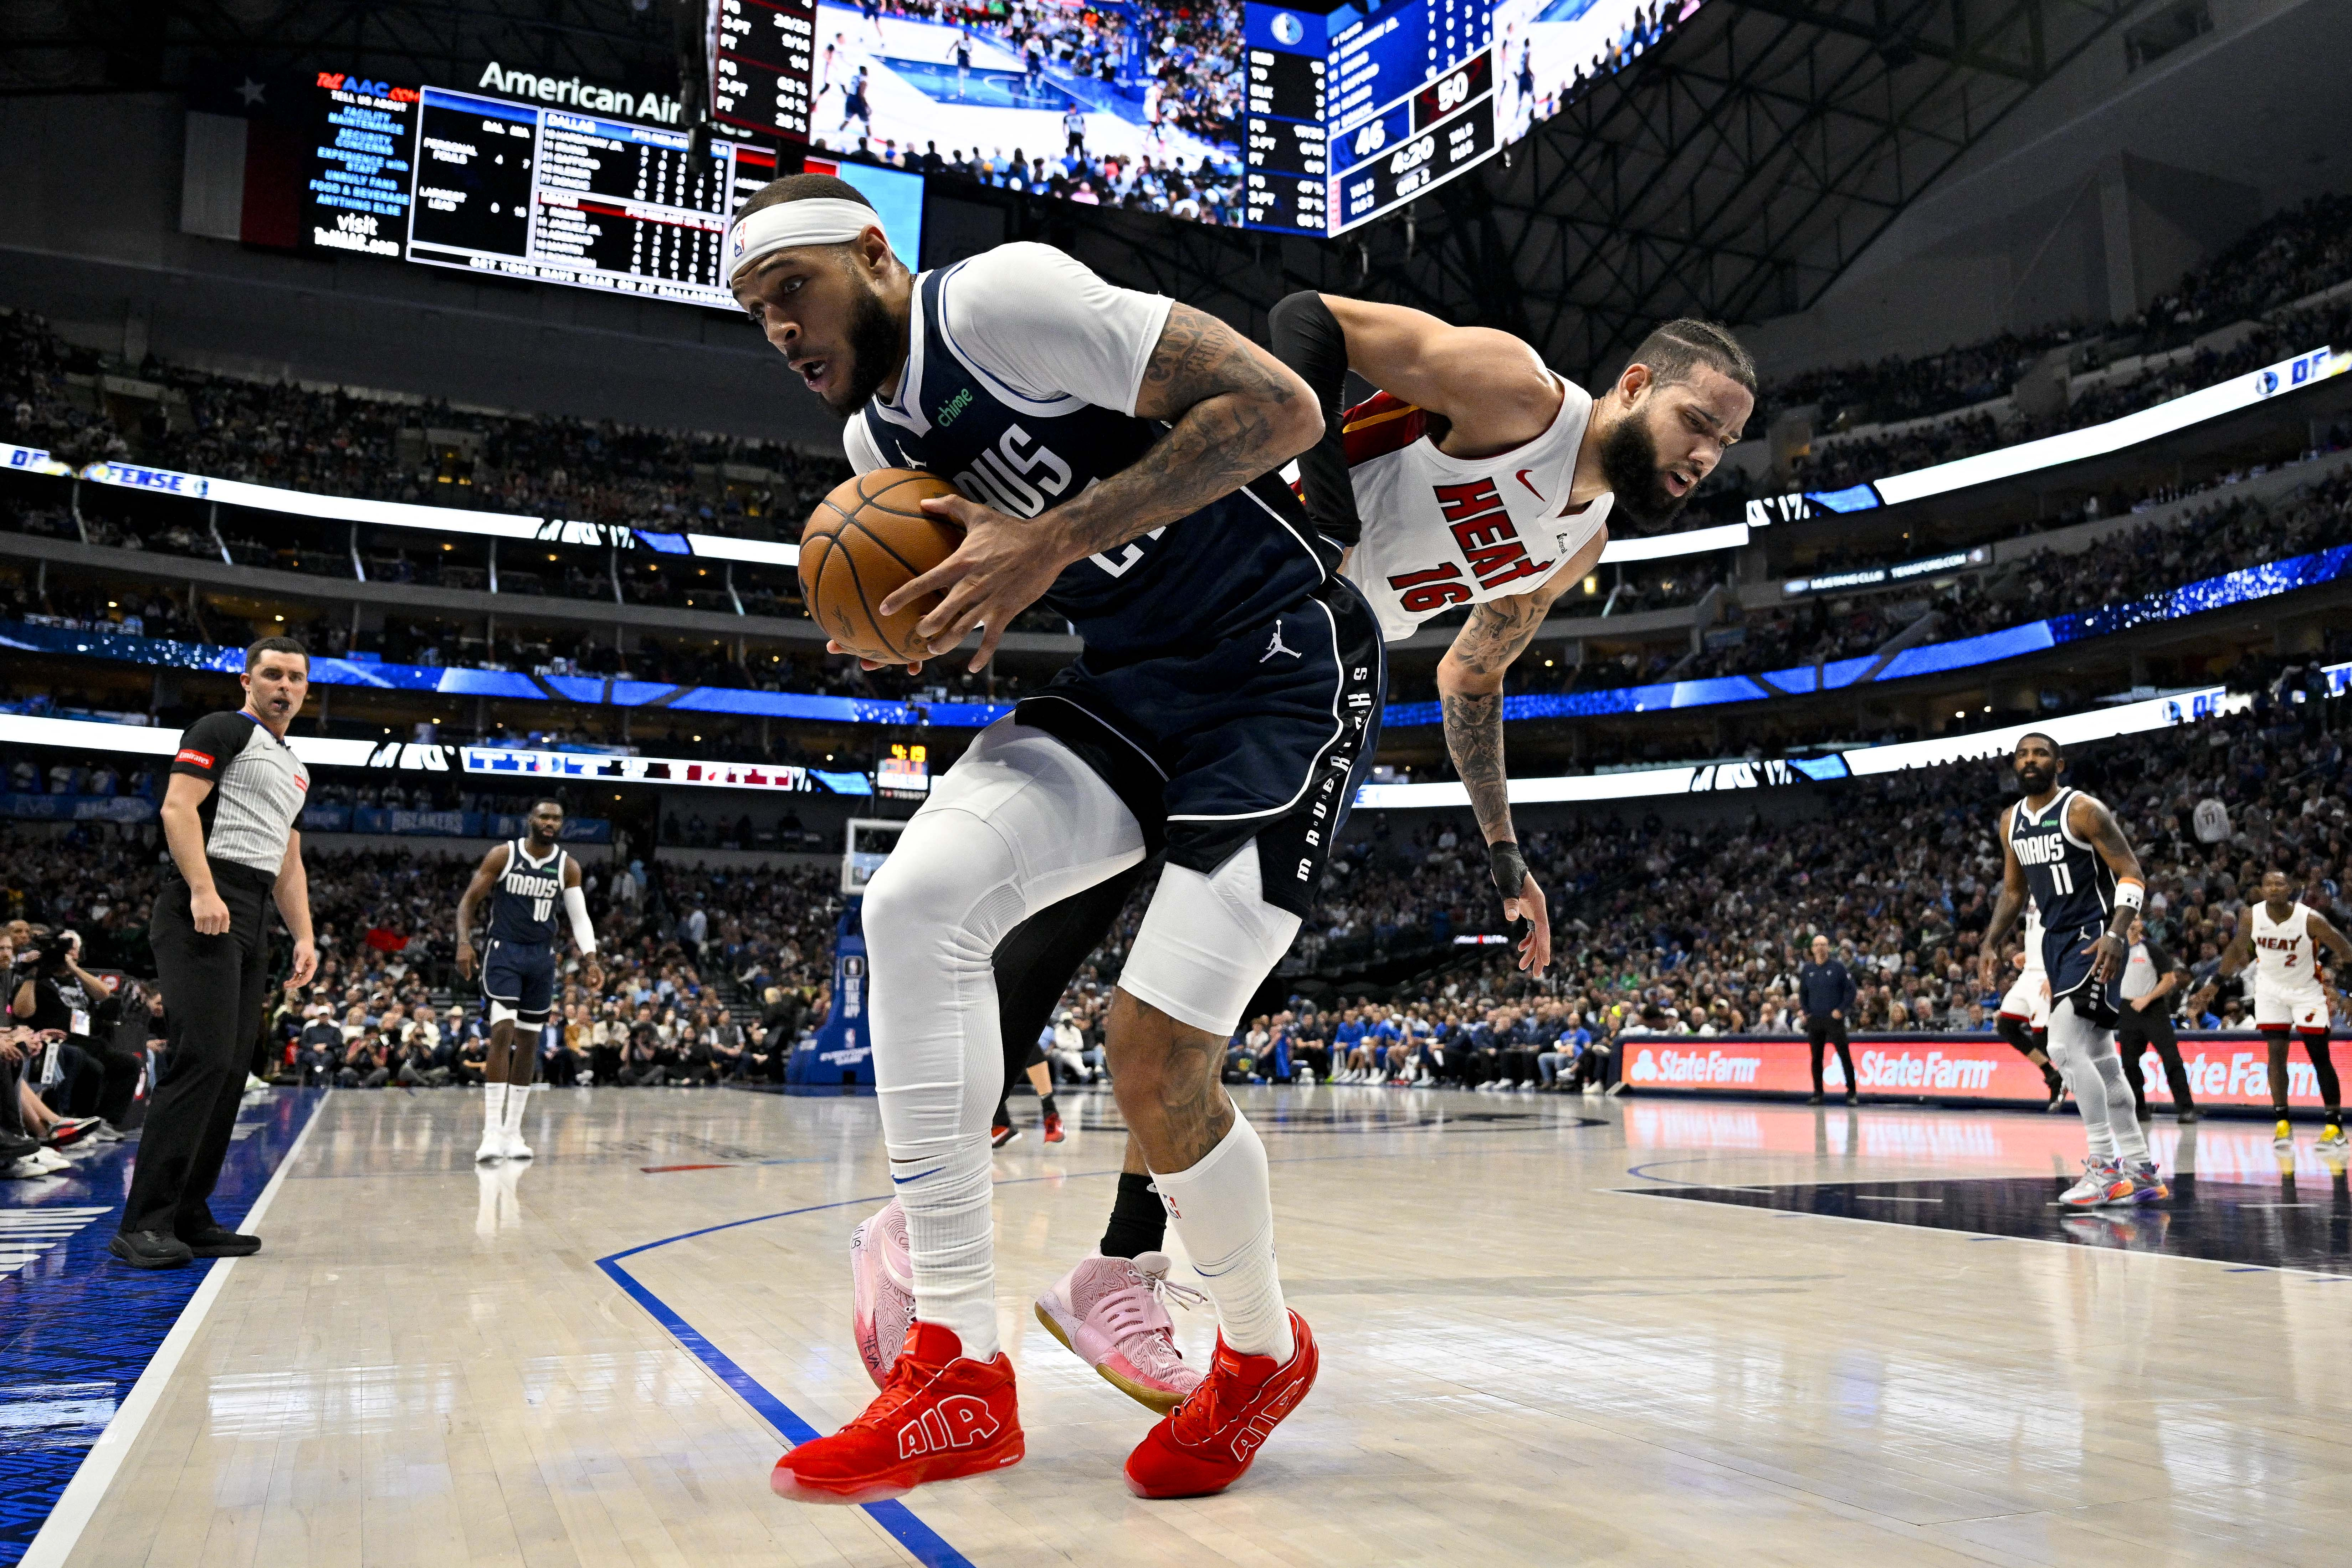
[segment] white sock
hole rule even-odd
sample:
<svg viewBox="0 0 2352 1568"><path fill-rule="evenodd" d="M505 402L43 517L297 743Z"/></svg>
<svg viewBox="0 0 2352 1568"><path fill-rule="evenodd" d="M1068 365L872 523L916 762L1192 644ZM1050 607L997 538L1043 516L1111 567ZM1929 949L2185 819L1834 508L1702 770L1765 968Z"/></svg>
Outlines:
<svg viewBox="0 0 2352 1568"><path fill-rule="evenodd" d="M527 1084L508 1085L505 1097L504 1131L519 1138L528 1105L531 1087Z"/></svg>
<svg viewBox="0 0 2352 1568"><path fill-rule="evenodd" d="M1237 1353L1271 1355L1279 1363L1287 1363L1297 1352L1276 1265L1268 1166L1262 1142L1246 1119L1236 1113L1234 1127L1211 1152L1188 1170L1172 1173L1153 1173L1154 1184L1186 1249L1217 1308L1225 1343Z"/></svg>
<svg viewBox="0 0 2352 1568"><path fill-rule="evenodd" d="M892 1178L906 1217L917 1319L949 1328L958 1335L965 1357L988 1362L1000 1352L993 1294L991 1147L986 1132L956 1141L950 1152L892 1163Z"/></svg>
<svg viewBox="0 0 2352 1568"><path fill-rule="evenodd" d="M484 1125L485 1132L496 1132L501 1131L503 1115L508 1095L508 1085L502 1081L491 1081L485 1084L484 1094L485 1117Z"/></svg>

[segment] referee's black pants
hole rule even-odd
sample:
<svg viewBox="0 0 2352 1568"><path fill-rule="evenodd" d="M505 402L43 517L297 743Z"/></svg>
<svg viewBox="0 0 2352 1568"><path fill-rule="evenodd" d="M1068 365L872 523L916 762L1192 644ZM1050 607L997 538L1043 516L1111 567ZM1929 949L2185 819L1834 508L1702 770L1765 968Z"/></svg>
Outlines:
<svg viewBox="0 0 2352 1568"><path fill-rule="evenodd" d="M2144 1119L2147 1113L2142 1061L2147 1049L2153 1047L2160 1058L2177 1111L2196 1109L2171 1021L2160 1001L2143 1010L2126 1003L2121 1007L2116 1034L2127 1080L2135 1099L2137 1113Z"/></svg>
<svg viewBox="0 0 2352 1568"><path fill-rule="evenodd" d="M216 890L231 912L230 930L220 935L200 934L193 924L190 887L176 875L171 876L152 910L150 937L166 1005L171 1046L166 1070L152 1101L140 1142L122 1231L159 1230L186 1238L216 1224L207 1205L228 1149L268 988L266 924L273 877L250 868L213 859L210 863Z"/></svg>

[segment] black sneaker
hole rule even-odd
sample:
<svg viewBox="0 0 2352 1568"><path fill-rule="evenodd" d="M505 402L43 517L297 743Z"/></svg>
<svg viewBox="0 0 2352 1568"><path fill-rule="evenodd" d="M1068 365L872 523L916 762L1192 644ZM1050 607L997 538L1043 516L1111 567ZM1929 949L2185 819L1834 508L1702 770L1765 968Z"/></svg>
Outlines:
<svg viewBox="0 0 2352 1568"><path fill-rule="evenodd" d="M235 1232L225 1226L215 1225L195 1234L180 1238L194 1257L205 1258L250 1256L261 1250L262 1241L257 1236Z"/></svg>
<svg viewBox="0 0 2352 1568"><path fill-rule="evenodd" d="M188 1246L167 1233L153 1229L132 1232L118 1232L108 1243L108 1251L131 1266L142 1268L164 1268L183 1267L193 1261L194 1254Z"/></svg>
<svg viewBox="0 0 2352 1568"><path fill-rule="evenodd" d="M2200 1121L2200 1112L2192 1106L2180 1110L2176 1118L2177 1124L2192 1124Z"/></svg>

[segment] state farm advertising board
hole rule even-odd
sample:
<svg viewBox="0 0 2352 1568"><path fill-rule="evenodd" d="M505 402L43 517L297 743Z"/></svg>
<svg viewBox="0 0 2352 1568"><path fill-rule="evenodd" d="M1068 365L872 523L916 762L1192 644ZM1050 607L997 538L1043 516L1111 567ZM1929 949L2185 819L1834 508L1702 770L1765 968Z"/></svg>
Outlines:
<svg viewBox="0 0 2352 1568"><path fill-rule="evenodd" d="M1853 1037L1851 1046L1858 1090L1865 1097L2042 1103L2046 1097L2039 1069L1996 1036L1902 1035ZM1621 1072L1628 1086L1638 1090L1777 1095L1811 1093L1809 1047L1803 1039L1636 1036L1623 1041ZM2191 1091L2200 1105L2263 1107L2272 1104L2265 1041L2250 1034L2182 1035L2179 1047ZM2298 1042L2290 1051L2289 1104L2316 1109L2321 1103L2312 1069ZM2137 1065L2151 1105L2169 1105L2172 1098L2159 1058L2149 1051ZM1839 1096L1847 1089L1834 1050L1824 1048L1824 1085Z"/></svg>

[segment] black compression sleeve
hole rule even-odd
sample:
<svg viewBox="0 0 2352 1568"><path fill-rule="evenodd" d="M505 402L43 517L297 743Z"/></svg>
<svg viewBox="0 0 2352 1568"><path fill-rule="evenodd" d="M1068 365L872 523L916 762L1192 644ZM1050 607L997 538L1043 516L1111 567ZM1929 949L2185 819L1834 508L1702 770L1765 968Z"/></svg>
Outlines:
<svg viewBox="0 0 2352 1568"><path fill-rule="evenodd" d="M1305 500L1318 531L1349 547L1360 538L1361 523L1354 501L1342 430L1344 385L1349 367L1345 333L1318 293L1304 289L1286 296L1275 306L1269 315L1270 348L1276 357L1304 378L1313 390L1325 422L1323 438L1297 458Z"/></svg>

